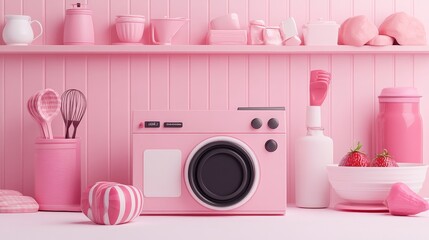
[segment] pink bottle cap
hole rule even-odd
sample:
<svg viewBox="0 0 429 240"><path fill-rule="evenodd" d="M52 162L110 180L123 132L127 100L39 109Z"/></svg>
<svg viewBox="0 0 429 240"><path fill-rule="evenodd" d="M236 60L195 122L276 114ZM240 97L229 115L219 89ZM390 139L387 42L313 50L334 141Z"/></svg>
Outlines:
<svg viewBox="0 0 429 240"><path fill-rule="evenodd" d="M421 96L418 92L416 88L410 87L395 87L393 88L384 88L379 96L379 101L382 102L419 102L419 99Z"/></svg>

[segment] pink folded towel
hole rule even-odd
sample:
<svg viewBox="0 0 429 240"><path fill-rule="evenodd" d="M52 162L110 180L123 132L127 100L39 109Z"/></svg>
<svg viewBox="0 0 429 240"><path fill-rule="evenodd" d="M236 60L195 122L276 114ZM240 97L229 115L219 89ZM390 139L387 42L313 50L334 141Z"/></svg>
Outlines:
<svg viewBox="0 0 429 240"><path fill-rule="evenodd" d="M346 20L341 26L339 32L339 44L346 45L358 46L362 46L378 35L378 30L374 23L368 20L367 16L362 15L358 16L352 17Z"/></svg>
<svg viewBox="0 0 429 240"><path fill-rule="evenodd" d="M30 213L37 212L39 208L39 206L35 200L31 197L27 196L16 195L12 195L6 196L7 195L4 195L0 196L0 213Z"/></svg>
<svg viewBox="0 0 429 240"><path fill-rule="evenodd" d="M380 34L387 35L392 37L396 40L398 44L403 45L426 45L426 34L425 29L422 23L418 19L403 12L398 12L400 13L395 13L386 18L379 28Z"/></svg>

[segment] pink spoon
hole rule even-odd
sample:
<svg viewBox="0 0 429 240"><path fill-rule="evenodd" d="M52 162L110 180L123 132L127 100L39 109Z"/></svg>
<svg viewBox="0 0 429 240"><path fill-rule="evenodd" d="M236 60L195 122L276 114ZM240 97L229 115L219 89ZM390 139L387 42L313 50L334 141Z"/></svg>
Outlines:
<svg viewBox="0 0 429 240"><path fill-rule="evenodd" d="M55 117L59 114L61 105L61 100L58 94L54 90L50 89L46 89L42 91L41 90L37 103L37 111L43 120L46 124L47 125L48 139L53 139L53 137L51 123L54 117Z"/></svg>

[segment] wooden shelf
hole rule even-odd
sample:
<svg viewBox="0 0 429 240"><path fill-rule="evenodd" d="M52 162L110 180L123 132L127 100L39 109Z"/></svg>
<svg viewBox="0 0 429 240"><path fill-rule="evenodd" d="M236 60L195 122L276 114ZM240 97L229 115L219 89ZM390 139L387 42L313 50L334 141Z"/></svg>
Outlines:
<svg viewBox="0 0 429 240"><path fill-rule="evenodd" d="M344 46L267 46L241 45L174 45L170 46L150 45L87 45L83 46L71 45L41 45L19 46L6 46L4 45L0 47L0 55L12 55L16 54L20 55L29 54L68 54L72 55L77 54L169 54L185 54L189 55L198 54L242 54L246 55L251 54L260 54L277 55L275 54L290 55L327 54L327 55L348 54L429 54L429 46L396 46L376 47L366 46L362 47Z"/></svg>

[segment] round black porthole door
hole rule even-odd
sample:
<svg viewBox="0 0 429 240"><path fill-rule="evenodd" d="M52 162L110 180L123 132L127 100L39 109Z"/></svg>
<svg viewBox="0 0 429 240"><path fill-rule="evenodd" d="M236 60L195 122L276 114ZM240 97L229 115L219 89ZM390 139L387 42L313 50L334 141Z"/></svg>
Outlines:
<svg viewBox="0 0 429 240"><path fill-rule="evenodd" d="M189 184L194 194L203 202L211 206L219 208L232 206L239 203L245 199L248 195L252 188L255 180L255 167L251 157L244 148L232 142L224 141L215 141L207 144L202 147L195 153L190 161L188 169L188 176Z"/></svg>

